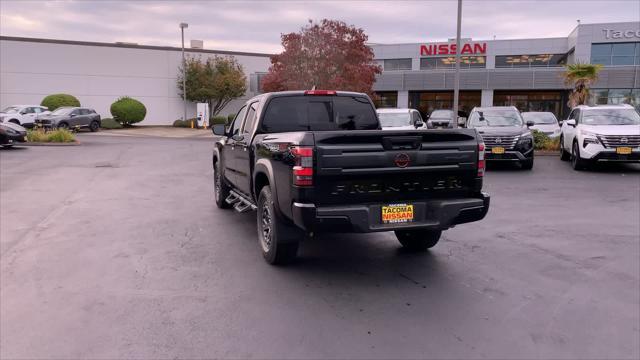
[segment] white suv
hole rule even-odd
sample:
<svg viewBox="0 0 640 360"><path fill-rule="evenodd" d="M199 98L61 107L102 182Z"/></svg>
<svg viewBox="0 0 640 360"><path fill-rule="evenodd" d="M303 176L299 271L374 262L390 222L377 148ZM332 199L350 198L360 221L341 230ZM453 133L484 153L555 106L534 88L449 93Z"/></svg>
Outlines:
<svg viewBox="0 0 640 360"><path fill-rule="evenodd" d="M579 106L573 109L568 118L562 124L560 140L560 154L562 160L570 160L574 169L579 170L583 169L591 163L600 161L631 162L640 162L640 115L631 105L604 105L600 106Z"/></svg>
<svg viewBox="0 0 640 360"><path fill-rule="evenodd" d="M36 105L14 105L7 107L0 112L0 122L10 122L26 127L33 127L35 121L40 115L51 114L47 107Z"/></svg>

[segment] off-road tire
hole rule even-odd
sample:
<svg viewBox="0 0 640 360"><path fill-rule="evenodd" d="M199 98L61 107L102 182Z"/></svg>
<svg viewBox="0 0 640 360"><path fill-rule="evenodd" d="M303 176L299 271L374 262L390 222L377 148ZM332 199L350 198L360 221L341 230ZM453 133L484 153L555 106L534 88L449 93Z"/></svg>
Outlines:
<svg viewBox="0 0 640 360"><path fill-rule="evenodd" d="M257 224L258 240L264 259L270 264L277 265L292 263L296 258L300 240L303 236L302 231L294 226L286 223L278 214L275 208L274 199L269 186L262 187L259 195L257 209Z"/></svg>
<svg viewBox="0 0 640 360"><path fill-rule="evenodd" d="M230 195L230 188L225 182L223 178L222 173L220 169L220 162L216 161L214 164L214 196L216 204L218 208L225 209L229 209L233 206L226 202L226 198Z"/></svg>
<svg viewBox="0 0 640 360"><path fill-rule="evenodd" d="M438 230L396 230L395 235L404 248L411 251L424 251L435 246L439 240L442 232Z"/></svg>

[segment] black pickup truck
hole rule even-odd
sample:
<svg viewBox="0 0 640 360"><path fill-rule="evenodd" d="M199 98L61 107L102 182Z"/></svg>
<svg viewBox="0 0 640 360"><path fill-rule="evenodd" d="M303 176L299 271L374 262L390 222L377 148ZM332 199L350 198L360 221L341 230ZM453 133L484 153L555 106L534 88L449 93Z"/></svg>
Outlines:
<svg viewBox="0 0 640 360"><path fill-rule="evenodd" d="M318 232L365 232L394 231L401 244L410 250L426 250L438 242L442 231L459 224L480 220L487 214L490 197L481 191L485 166L483 142L474 129L382 131L373 105L367 94L324 90L268 93L257 96L246 102L229 126L213 125L213 133L220 136L213 151L214 187L216 204L221 208L235 208L238 212L257 210L258 239L265 259L272 264L289 262L296 257L299 241Z"/></svg>

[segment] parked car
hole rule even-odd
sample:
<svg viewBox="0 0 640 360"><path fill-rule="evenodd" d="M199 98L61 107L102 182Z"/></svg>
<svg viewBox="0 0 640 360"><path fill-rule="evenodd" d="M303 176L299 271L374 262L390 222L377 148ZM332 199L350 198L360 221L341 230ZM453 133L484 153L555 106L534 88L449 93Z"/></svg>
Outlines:
<svg viewBox="0 0 640 360"><path fill-rule="evenodd" d="M366 94L323 90L268 93L251 98L240 110L228 128L221 124L213 125L213 133L220 136L213 149L214 189L216 205L221 208L233 208L240 212L257 209L257 236L264 259L270 263L285 263L295 258L300 240L321 231L336 232L368 232L393 231L401 244L410 250L424 250L437 244L442 231L459 224L481 220L489 209L489 196L481 191L484 169L484 145L474 129L431 130L406 129L382 131L372 102Z"/></svg>
<svg viewBox="0 0 640 360"><path fill-rule="evenodd" d="M426 128L425 124L419 112L415 109L403 108L385 108L381 109L378 109L377 112L382 130L400 130L404 129L408 130L421 129Z"/></svg>
<svg viewBox="0 0 640 360"><path fill-rule="evenodd" d="M427 129L449 128L453 128L452 118L453 116L453 110L444 110L434 110L430 115L427 120Z"/></svg>
<svg viewBox="0 0 640 360"><path fill-rule="evenodd" d="M552 112L523 112L522 116L526 123L528 121L533 121L535 125L528 127L532 130L536 130L542 132L546 135L551 138L559 138L561 131L560 126L556 117Z"/></svg>
<svg viewBox="0 0 640 360"><path fill-rule="evenodd" d="M516 162L520 164L523 169L528 170L532 169L534 162L534 145L532 133L527 127L535 125L532 121L525 122L520 113L514 106L476 107L470 113L467 125L468 127L477 129L484 141L486 148L486 153L485 157L487 161L501 161Z"/></svg>
<svg viewBox="0 0 640 360"><path fill-rule="evenodd" d="M36 105L11 105L0 111L0 122L4 121L14 123L28 128L33 127L35 120L41 116L49 114L50 112L47 107Z"/></svg>
<svg viewBox="0 0 640 360"><path fill-rule="evenodd" d="M39 117L36 123L46 127L66 129L71 128L88 128L93 132L98 131L100 127L101 123L100 115L96 113L93 109L77 107L60 107L49 114Z"/></svg>
<svg viewBox="0 0 640 360"><path fill-rule="evenodd" d="M560 140L560 155L562 160L571 160L572 167L577 170L584 169L593 162L640 162L640 114L630 105L603 105L601 106L579 106L573 109L568 118L562 124Z"/></svg>
<svg viewBox="0 0 640 360"><path fill-rule="evenodd" d="M12 122L4 121L0 123L0 146L5 147L9 147L13 146L17 142L25 142L27 132L25 128Z"/></svg>

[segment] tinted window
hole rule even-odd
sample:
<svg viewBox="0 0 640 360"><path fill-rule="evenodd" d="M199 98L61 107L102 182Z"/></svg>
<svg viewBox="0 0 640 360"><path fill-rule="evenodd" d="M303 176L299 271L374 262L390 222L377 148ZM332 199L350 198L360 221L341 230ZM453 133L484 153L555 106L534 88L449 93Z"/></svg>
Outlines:
<svg viewBox="0 0 640 360"><path fill-rule="evenodd" d="M265 132L315 131L332 130L355 130L378 129L378 122L373 108L367 99L362 97L340 96L327 97L323 96L300 96L277 97L268 102L261 128Z"/></svg>
<svg viewBox="0 0 640 360"><path fill-rule="evenodd" d="M410 58L406 59L385 59L384 62L384 69L385 71L394 70L411 70L412 68L412 60L413 59Z"/></svg>
<svg viewBox="0 0 640 360"><path fill-rule="evenodd" d="M232 136L239 134L242 123L246 114L247 108L246 106L243 106L236 116L230 130L231 137Z"/></svg>
<svg viewBox="0 0 640 360"><path fill-rule="evenodd" d="M33 108L29 107L28 108L24 108L21 112L24 114L27 114L34 113L34 112Z"/></svg>
<svg viewBox="0 0 640 360"><path fill-rule="evenodd" d="M258 102L253 102L250 106L245 123L245 124L243 128L243 133L250 133L252 130L256 120L256 111Z"/></svg>

